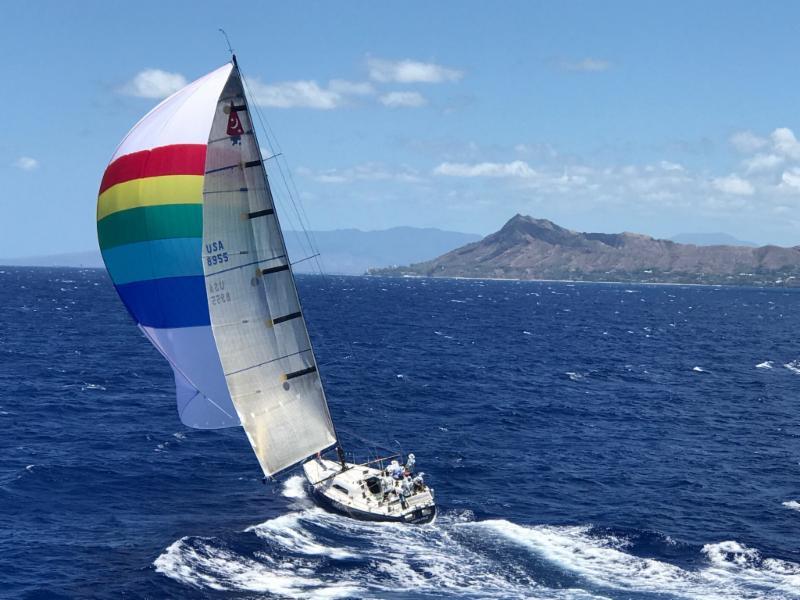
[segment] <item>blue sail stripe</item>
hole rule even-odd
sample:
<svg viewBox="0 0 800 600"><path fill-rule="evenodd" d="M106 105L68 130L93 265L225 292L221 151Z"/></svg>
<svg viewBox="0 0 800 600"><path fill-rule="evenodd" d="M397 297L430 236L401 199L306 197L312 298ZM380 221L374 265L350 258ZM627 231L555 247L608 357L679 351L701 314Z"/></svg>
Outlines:
<svg viewBox="0 0 800 600"><path fill-rule="evenodd" d="M118 285L115 286L126 307L135 320L142 325L157 328L178 328L210 325L210 321L206 294L204 277L200 276L164 278Z"/></svg>
<svg viewBox="0 0 800 600"><path fill-rule="evenodd" d="M161 239L127 244L106 249L102 253L109 274L116 285L121 285L133 282L164 278L203 276L202 255L202 240L198 237L183 238Z"/></svg>

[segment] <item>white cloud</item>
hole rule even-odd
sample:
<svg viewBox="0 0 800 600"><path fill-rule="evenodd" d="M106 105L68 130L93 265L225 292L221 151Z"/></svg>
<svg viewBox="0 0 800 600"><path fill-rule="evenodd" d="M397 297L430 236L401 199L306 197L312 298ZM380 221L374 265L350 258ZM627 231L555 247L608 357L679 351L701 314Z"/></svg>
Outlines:
<svg viewBox="0 0 800 600"><path fill-rule="evenodd" d="M785 159L783 157L773 154L764 154L760 153L742 161L742 163L748 173L772 171L783 164Z"/></svg>
<svg viewBox="0 0 800 600"><path fill-rule="evenodd" d="M563 70L587 72L598 72L608 70L612 66L610 62L606 60L588 57L578 61L561 60L559 65Z"/></svg>
<svg viewBox="0 0 800 600"><path fill-rule="evenodd" d="M297 169L298 175L309 178L321 183L337 184L361 181L395 181L409 183L414 183L422 181L417 171L408 167L401 167L395 170L380 163L370 162L342 169L330 169L316 172L308 168L302 167Z"/></svg>
<svg viewBox="0 0 800 600"><path fill-rule="evenodd" d="M789 188L793 188L793 191L800 189L800 168L794 168L784 172L781 177L781 184L778 186L784 189Z"/></svg>
<svg viewBox="0 0 800 600"><path fill-rule="evenodd" d="M434 169L433 174L456 177L510 177L529 178L536 177L537 173L527 162L518 160L508 163L501 163L485 162L472 164L462 163L452 163L446 162L439 165Z"/></svg>
<svg viewBox="0 0 800 600"><path fill-rule="evenodd" d="M777 153L785 156L793 160L800 160L800 144L791 129L785 128L778 128L773 131L770 137L774 148Z"/></svg>
<svg viewBox="0 0 800 600"><path fill-rule="evenodd" d="M161 99L168 96L187 85L188 82L184 76L178 73L173 73L157 69L145 69L137 74L134 78L120 87L118 91L123 94L142 98L155 99Z"/></svg>
<svg viewBox="0 0 800 600"><path fill-rule="evenodd" d="M323 86L312 80L303 80L280 82L272 84L265 84L256 79L248 82L253 101L260 106L275 108L307 108L325 110L335 109L349 104L352 97L373 95L376 91L370 82L358 82L336 79L329 81L327 86Z"/></svg>
<svg viewBox="0 0 800 600"><path fill-rule="evenodd" d="M740 152L747 154L755 152L767 146L768 140L755 134L750 131L741 131L735 133L731 136L730 141L734 148Z"/></svg>
<svg viewBox="0 0 800 600"><path fill-rule="evenodd" d="M663 160L658 163L658 167L665 171L683 171L684 167L677 163L670 162L670 161Z"/></svg>
<svg viewBox="0 0 800 600"><path fill-rule="evenodd" d="M427 102L424 96L417 92L407 91L397 91L382 95L379 99L383 105L391 108L406 107L419 107L424 106Z"/></svg>
<svg viewBox="0 0 800 600"><path fill-rule="evenodd" d="M250 80L249 85L252 96L253 102L261 106L276 108L307 108L327 110L333 109L341 106L345 99L342 93L321 87L314 81L310 80L290 81L271 84L264 84L257 80Z"/></svg>
<svg viewBox="0 0 800 600"><path fill-rule="evenodd" d="M714 178L711 183L714 188L724 193L736 195L752 195L755 191L754 186L747 180L742 178L735 174L732 174L724 177Z"/></svg>
<svg viewBox="0 0 800 600"><path fill-rule="evenodd" d="M329 82L328 87L330 91L345 95L356 95L363 96L375 94L375 90L372 84L368 82L356 82L338 79L334 79Z"/></svg>
<svg viewBox="0 0 800 600"><path fill-rule="evenodd" d="M384 83L392 82L401 83L431 83L452 82L460 80L463 76L462 71L433 63L426 63L407 59L396 61L374 58L370 57L366 60L370 78L376 81Z"/></svg>
<svg viewBox="0 0 800 600"><path fill-rule="evenodd" d="M31 171L37 169L39 166L39 161L34 158L26 156L21 156L12 163L12 166L25 171Z"/></svg>

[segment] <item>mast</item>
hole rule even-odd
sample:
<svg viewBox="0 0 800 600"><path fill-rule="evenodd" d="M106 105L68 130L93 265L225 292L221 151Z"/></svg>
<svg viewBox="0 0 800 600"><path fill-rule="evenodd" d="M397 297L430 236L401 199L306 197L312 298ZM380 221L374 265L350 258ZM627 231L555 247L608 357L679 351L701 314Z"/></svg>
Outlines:
<svg viewBox="0 0 800 600"><path fill-rule="evenodd" d="M253 114L250 109L250 104L247 98L247 91L244 85L244 79L235 53L231 51L231 57L234 71L239 77L243 84L243 91L242 95L248 116ZM337 457L343 469L346 468L345 453L339 437L332 419L330 421L333 429L336 442ZM251 116L250 120L253 133L253 140L258 151L258 155L263 157L263 155L255 127L255 123ZM278 225L278 231L284 248L287 247L284 233L280 223L277 207L275 207L274 213L274 217ZM269 180L266 168L265 159L261 158L261 170L266 187L270 190ZM318 363L309 335L309 346L314 365L318 368ZM291 262L289 262L289 271L293 286L297 290L296 280L294 274ZM320 385L324 401L327 406L327 397L325 393L324 386L320 374ZM297 297L302 313L304 313L298 290Z"/></svg>

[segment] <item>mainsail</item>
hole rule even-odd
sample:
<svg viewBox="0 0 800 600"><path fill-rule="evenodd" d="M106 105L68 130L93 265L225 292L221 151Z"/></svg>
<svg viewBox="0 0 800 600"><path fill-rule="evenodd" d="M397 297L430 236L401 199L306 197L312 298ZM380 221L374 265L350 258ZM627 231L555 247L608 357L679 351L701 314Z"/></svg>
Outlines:
<svg viewBox="0 0 800 600"><path fill-rule="evenodd" d="M203 221L203 262L212 328L230 393L249 439L265 473L275 473L335 443L336 439L297 293L287 253L238 70L234 70L219 100L208 144L204 190Z"/></svg>
<svg viewBox="0 0 800 600"><path fill-rule="evenodd" d="M103 177L98 202L98 238L107 269L122 300L137 324L173 367L180 418L187 425L199 428L218 428L242 424L265 473L270 475L334 444L336 440L262 160L237 67L231 63L186 86L159 104L132 129L117 149Z"/></svg>

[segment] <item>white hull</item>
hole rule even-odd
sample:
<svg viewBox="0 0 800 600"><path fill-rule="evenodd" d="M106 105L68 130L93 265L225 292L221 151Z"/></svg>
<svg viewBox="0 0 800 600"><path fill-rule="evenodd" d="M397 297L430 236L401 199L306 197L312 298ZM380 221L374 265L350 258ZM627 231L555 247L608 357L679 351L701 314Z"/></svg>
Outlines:
<svg viewBox="0 0 800 600"><path fill-rule="evenodd" d="M393 482L393 488L387 492L383 490L376 493L370 490L367 480L373 477L380 477L382 473L379 469L361 465L347 463L347 467L344 471L338 462L321 458L315 458L304 463L303 468L314 498L325 507L358 519L365 520L412 523L418 524L431 522L435 518L436 510L432 490L426 486L405 496L401 494L399 482Z"/></svg>

